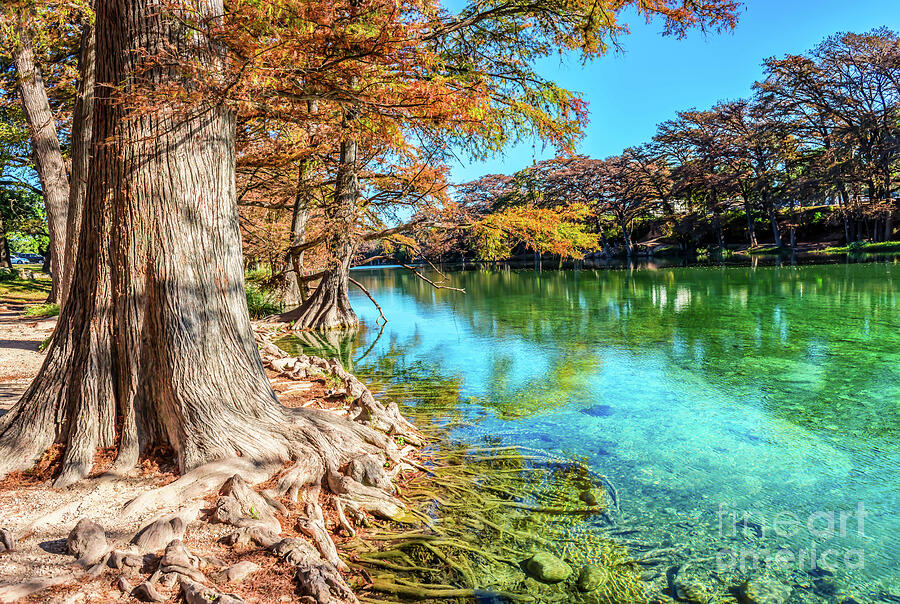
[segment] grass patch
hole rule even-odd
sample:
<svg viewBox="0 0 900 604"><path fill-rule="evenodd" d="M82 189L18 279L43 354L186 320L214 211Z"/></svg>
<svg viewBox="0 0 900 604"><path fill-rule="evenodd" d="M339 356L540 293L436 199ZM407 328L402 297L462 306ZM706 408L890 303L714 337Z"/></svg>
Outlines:
<svg viewBox="0 0 900 604"><path fill-rule="evenodd" d="M269 267L261 266L256 268L245 271L245 279L247 282L261 285L267 285L272 279L272 273Z"/></svg>
<svg viewBox="0 0 900 604"><path fill-rule="evenodd" d="M252 319L259 319L271 315L279 313L284 309L273 293L264 290L256 284L248 282L245 288L249 314Z"/></svg>
<svg viewBox="0 0 900 604"><path fill-rule="evenodd" d="M777 246L759 246L754 248L749 248L746 253L753 255L758 254L775 254L780 253L781 249Z"/></svg>
<svg viewBox="0 0 900 604"><path fill-rule="evenodd" d="M18 304L41 303L47 299L51 288L51 282L49 278L41 275L36 275L34 279L21 279L17 272L0 269L0 304Z"/></svg>
<svg viewBox="0 0 900 604"><path fill-rule="evenodd" d="M33 305L27 308L24 315L28 317L39 318L45 318L58 316L60 311L58 304L54 303L47 303L43 304L39 304Z"/></svg>
<svg viewBox="0 0 900 604"><path fill-rule="evenodd" d="M887 253L900 252L900 242L896 241L889 241L872 243L870 242L860 242L856 241L844 246L829 247L820 250L816 250L812 253L821 254L837 254L858 253L862 252L871 253Z"/></svg>

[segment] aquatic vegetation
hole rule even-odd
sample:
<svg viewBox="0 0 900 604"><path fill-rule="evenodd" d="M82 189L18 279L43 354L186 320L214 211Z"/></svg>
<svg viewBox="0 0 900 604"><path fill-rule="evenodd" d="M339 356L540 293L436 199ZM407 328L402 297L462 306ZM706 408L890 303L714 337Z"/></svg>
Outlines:
<svg viewBox="0 0 900 604"><path fill-rule="evenodd" d="M421 516L427 528L397 533L378 523L361 538L345 546L354 552L351 564L365 569L372 578L372 596L397 595L416 599L494 597L501 601L526 602L583 602L630 603L645 600L648 590L640 577L641 569L613 539L594 536L581 540L572 528L598 520L610 524L615 513L614 496L604 486L604 477L593 476L583 464L513 447L443 447L432 456L427 473L404 485L401 495ZM589 568L594 580L587 585L579 579Z"/></svg>

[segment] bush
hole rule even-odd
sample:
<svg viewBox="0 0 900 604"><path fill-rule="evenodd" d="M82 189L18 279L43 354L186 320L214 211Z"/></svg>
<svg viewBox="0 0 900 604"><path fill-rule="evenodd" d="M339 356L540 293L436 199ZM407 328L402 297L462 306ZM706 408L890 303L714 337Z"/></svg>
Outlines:
<svg viewBox="0 0 900 604"><path fill-rule="evenodd" d="M247 283L245 288L249 314L252 319L258 319L282 312L282 306L271 292L266 292L256 285L251 283Z"/></svg>
<svg viewBox="0 0 900 604"><path fill-rule="evenodd" d="M36 318L45 318L58 316L60 311L58 304L52 303L47 303L45 304L38 304L28 307L25 312L25 316Z"/></svg>
<svg viewBox="0 0 900 604"><path fill-rule="evenodd" d="M272 274L269 268L265 266L258 266L258 267L245 271L245 280L248 282L258 284L266 284L272 280Z"/></svg>

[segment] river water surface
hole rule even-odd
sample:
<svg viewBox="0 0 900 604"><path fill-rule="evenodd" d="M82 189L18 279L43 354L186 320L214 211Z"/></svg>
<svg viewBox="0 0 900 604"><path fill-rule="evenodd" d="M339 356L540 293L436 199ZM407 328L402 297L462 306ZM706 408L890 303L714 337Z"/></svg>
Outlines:
<svg viewBox="0 0 900 604"><path fill-rule="evenodd" d="M467 419L452 435L465 443L516 444L581 458L616 484L626 517L708 565L785 566L817 602L900 600L900 263L874 263L789 267L703 267L656 270L568 271L472 271L447 274L447 283L467 291L436 290L405 270L370 269L353 274L378 300L390 321L379 331L377 311L361 293L352 299L365 328L333 350L310 351L338 357L401 403Z"/></svg>

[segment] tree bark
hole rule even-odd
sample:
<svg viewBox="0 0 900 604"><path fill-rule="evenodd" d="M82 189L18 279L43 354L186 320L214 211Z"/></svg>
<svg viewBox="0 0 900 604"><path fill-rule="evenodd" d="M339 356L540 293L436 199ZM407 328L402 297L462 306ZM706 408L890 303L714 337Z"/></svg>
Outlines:
<svg viewBox="0 0 900 604"><path fill-rule="evenodd" d="M35 61L34 46L30 30L31 25L23 13L18 13L19 37L14 49L14 60L17 74L20 96L25 116L31 135L34 162L41 184L49 227L52 285L49 301L56 301L59 291L66 238L67 209L69 193L68 177L57 134L55 118L51 110L47 93L40 71Z"/></svg>
<svg viewBox="0 0 900 604"><path fill-rule="evenodd" d="M95 50L95 34L90 20L84 19L79 60L79 80L78 93L73 114L72 137L72 164L69 182L69 190L65 245L59 289L59 307L64 307L71 285L72 277L77 260L78 237L82 218L82 210L87 189L90 158L90 147L92 132L96 59Z"/></svg>
<svg viewBox="0 0 900 604"><path fill-rule="evenodd" d="M752 205L747 197L745 195L744 200L745 213L747 221L748 231L748 240L751 248L757 247L758 244L755 229L755 225L752 214Z"/></svg>
<svg viewBox="0 0 900 604"><path fill-rule="evenodd" d="M0 216L0 268L8 269L12 269L11 259L5 227L2 216Z"/></svg>
<svg viewBox="0 0 900 604"><path fill-rule="evenodd" d="M327 233L325 239L325 249L330 267L322 278L313 294L297 308L278 316L277 320L292 323L295 329L323 330L356 327L359 321L349 302L349 272L356 247L353 234L356 206L360 192L358 178L357 153L358 144L349 127L357 119L357 111L350 109L344 119L343 130L347 135L341 143L338 169L335 188L334 202L324 209Z"/></svg>
<svg viewBox="0 0 900 604"><path fill-rule="evenodd" d="M235 184L234 115L222 104L155 108L149 113L129 115L114 86L124 83L126 94L184 83L175 60L148 66L146 57L172 56L208 67L214 78L224 63L216 47L185 26L154 0L99 0L96 17L97 82L92 141L92 160L79 238L78 257L68 301L62 311L41 370L25 394L0 421L0 474L29 467L55 442L65 444L57 486L67 485L89 474L97 447L117 446L116 472L133 467L142 452L153 446L171 447L182 471L235 455L253 463L302 458L317 468L320 478L328 467L339 467L366 442L387 443L386 437L341 418L327 419L318 411L283 408L273 393L256 346L245 299ZM222 1L202 4L209 15L222 15Z"/></svg>
<svg viewBox="0 0 900 604"><path fill-rule="evenodd" d="M308 287L307 281L302 280L304 264L304 250L295 251L295 247L305 243L306 227L309 215L309 193L307 184L309 169L308 160L301 160L298 169L298 187L293 208L291 230L291 248L288 253L288 268L285 287L285 304L289 307L296 307L306 300Z"/></svg>

